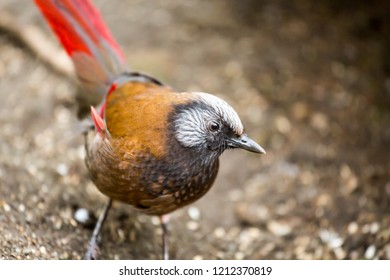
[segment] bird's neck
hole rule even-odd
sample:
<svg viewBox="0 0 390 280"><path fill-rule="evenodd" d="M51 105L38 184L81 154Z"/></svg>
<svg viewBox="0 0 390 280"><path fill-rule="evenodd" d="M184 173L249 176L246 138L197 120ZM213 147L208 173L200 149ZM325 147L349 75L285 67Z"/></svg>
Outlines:
<svg viewBox="0 0 390 280"><path fill-rule="evenodd" d="M185 167L190 173L196 174L200 172L200 170L205 171L210 171L218 167L220 153L211 151L206 148L185 147L178 142L173 134L168 137L169 153L166 155L167 159L171 164Z"/></svg>

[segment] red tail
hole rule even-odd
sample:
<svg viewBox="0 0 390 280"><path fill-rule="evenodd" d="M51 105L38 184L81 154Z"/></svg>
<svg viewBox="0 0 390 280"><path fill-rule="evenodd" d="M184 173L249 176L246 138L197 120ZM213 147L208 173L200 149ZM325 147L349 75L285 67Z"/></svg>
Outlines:
<svg viewBox="0 0 390 280"><path fill-rule="evenodd" d="M48 22L69 55L72 59L79 79L85 88L90 91L99 93L103 96L114 79L126 70L126 65L124 56L115 40L108 29L99 13L89 0L35 0L35 2Z"/></svg>

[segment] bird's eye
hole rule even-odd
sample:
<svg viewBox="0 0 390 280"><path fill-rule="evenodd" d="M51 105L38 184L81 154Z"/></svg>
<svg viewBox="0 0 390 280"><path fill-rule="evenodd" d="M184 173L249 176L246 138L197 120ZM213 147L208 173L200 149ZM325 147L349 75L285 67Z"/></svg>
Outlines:
<svg viewBox="0 0 390 280"><path fill-rule="evenodd" d="M213 121L211 122L210 122L209 126L209 130L213 132L216 132L220 130L220 124L217 122Z"/></svg>

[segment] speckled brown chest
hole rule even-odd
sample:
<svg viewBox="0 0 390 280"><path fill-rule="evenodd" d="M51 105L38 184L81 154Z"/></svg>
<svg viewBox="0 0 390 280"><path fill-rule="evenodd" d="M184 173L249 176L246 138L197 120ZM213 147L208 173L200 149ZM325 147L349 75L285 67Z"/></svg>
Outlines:
<svg viewBox="0 0 390 280"><path fill-rule="evenodd" d="M174 135L174 127L172 123L177 108L189 102L188 96L184 93L175 93L169 88L153 84L131 82L119 88L108 97L106 111L106 122L110 137L103 137L92 131L88 133L86 141L86 163L93 181L99 190L104 194L116 200L130 204L147 214L160 215L171 212L196 200L202 196L210 189L217 175L219 164L218 157L211 157L194 149L182 147L177 141Z"/></svg>

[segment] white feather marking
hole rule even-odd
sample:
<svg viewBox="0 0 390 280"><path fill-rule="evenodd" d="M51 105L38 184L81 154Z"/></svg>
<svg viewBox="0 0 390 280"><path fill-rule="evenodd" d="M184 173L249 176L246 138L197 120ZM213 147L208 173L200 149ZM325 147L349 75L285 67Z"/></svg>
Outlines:
<svg viewBox="0 0 390 280"><path fill-rule="evenodd" d="M218 114L226 123L231 125L231 129L237 133L239 135L243 134L243 130L244 130L242 123L237 113L236 112L227 102L216 96L211 94L200 92L193 93L197 95L198 95L200 99L204 101L207 104L214 108Z"/></svg>
<svg viewBox="0 0 390 280"><path fill-rule="evenodd" d="M209 122L213 120L217 121L221 121L226 124L238 135L243 134L244 128L238 115L232 107L228 103L213 95L201 92L192 93L193 101L198 101L203 103L212 110L206 110L199 107L190 108L180 113L176 121L176 139L186 147L202 146L207 142L208 126Z"/></svg>

